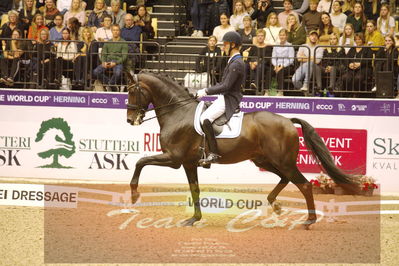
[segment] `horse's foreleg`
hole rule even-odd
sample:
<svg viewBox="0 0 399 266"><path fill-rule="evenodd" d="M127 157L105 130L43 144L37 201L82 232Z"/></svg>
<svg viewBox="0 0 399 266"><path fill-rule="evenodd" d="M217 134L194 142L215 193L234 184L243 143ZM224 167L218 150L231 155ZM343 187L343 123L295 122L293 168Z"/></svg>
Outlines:
<svg viewBox="0 0 399 266"><path fill-rule="evenodd" d="M285 177L281 175L279 175L281 179L280 181L268 196L267 199L269 203L272 207L274 212L279 215L280 213L281 215L281 204L275 201L279 193L286 187L289 182L289 180Z"/></svg>
<svg viewBox="0 0 399 266"><path fill-rule="evenodd" d="M140 195L141 194L137 191L139 180L140 175L142 170L144 166L149 165L165 166L177 169L182 165L172 160L170 154L166 153L162 153L164 154L160 154L141 158L136 164L135 170L132 178L130 183L131 193L131 200L133 204L137 201Z"/></svg>
<svg viewBox="0 0 399 266"><path fill-rule="evenodd" d="M191 166L184 166L185 171L188 179L190 189L193 201L194 207L194 214L192 218L186 220L181 224L184 226L193 226L194 223L202 218L202 212L201 214L200 204L199 200L200 192L198 181L197 166L193 166L189 165Z"/></svg>

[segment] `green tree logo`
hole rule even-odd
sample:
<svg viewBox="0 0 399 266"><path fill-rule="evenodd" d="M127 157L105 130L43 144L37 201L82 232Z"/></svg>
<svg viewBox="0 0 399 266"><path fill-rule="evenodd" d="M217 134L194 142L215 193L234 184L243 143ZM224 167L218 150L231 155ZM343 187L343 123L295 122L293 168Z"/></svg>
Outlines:
<svg viewBox="0 0 399 266"><path fill-rule="evenodd" d="M40 166L40 168L73 168L71 167L62 165L58 162L59 156L63 156L67 158L71 157L75 152L75 144L73 140L72 141L73 136L70 128L68 124L64 119L60 118L54 118L42 122L39 131L36 136L35 142L45 141L45 151L37 153L39 154L37 155L44 159L53 156L53 161L51 164Z"/></svg>

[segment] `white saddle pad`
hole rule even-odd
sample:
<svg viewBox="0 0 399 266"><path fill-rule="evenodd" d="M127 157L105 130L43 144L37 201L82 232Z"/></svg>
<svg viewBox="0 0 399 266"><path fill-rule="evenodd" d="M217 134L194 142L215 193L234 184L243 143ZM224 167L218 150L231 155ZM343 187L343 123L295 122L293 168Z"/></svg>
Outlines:
<svg viewBox="0 0 399 266"><path fill-rule="evenodd" d="M218 138L235 138L239 136L240 135L244 113L240 111L240 112L233 114L233 115L227 124L223 125L223 130L220 134L215 137ZM194 127L196 131L199 135L204 135L204 133L200 124L200 118L205 102L201 101L197 106L194 118Z"/></svg>

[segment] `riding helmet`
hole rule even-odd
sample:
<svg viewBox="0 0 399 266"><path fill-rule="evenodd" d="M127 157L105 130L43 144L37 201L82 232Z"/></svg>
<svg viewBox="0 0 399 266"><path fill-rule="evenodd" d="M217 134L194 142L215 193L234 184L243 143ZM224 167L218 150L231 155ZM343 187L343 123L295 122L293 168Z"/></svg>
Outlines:
<svg viewBox="0 0 399 266"><path fill-rule="evenodd" d="M234 31L231 31L224 34L222 41L225 42L232 42L236 44L237 46L241 46L242 42L242 39L240 34Z"/></svg>

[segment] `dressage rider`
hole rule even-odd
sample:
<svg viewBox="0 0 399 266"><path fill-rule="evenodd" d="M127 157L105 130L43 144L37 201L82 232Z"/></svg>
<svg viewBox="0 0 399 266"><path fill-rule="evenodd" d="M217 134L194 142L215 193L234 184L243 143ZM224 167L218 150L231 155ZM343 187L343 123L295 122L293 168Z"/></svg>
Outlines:
<svg viewBox="0 0 399 266"><path fill-rule="evenodd" d="M212 123L223 114L226 113L226 118L229 120L239 105L242 98L241 87L245 78L245 66L240 51L240 47L242 43L241 36L236 32L227 32L222 39L225 54L229 56L228 63L223 73L222 80L221 82L209 88L200 89L197 93L197 97L201 98L207 95L219 95L213 103L201 116L200 119L202 127L209 145L210 153L206 159L201 159L199 163L203 166L218 162L220 157L218 150L214 132L212 127Z"/></svg>

